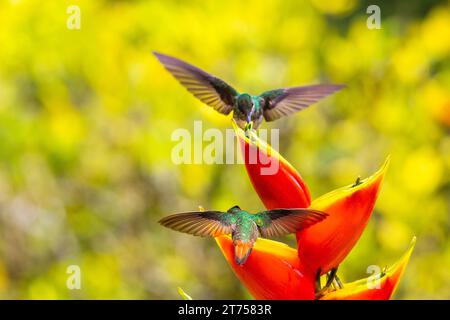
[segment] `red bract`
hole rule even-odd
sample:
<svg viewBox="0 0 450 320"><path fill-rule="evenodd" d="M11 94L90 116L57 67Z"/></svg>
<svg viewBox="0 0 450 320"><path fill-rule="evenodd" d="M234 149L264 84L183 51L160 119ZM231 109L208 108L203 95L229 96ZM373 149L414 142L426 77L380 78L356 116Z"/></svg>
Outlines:
<svg viewBox="0 0 450 320"><path fill-rule="evenodd" d="M309 206L311 202L310 194L306 185L299 174L290 163L285 160L278 152L271 148L268 144L261 140L251 131L251 141L236 125L233 120L234 129L238 136L243 157L248 175L255 190L267 209L293 207L300 208L304 208ZM270 172L269 168L276 168L275 172Z"/></svg>

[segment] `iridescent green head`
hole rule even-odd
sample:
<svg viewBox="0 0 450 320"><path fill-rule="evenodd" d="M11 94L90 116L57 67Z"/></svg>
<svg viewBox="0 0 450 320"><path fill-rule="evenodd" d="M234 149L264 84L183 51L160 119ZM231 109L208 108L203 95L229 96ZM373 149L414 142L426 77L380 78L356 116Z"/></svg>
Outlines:
<svg viewBox="0 0 450 320"><path fill-rule="evenodd" d="M226 211L229 213L235 214L240 212L243 210L238 206L236 205Z"/></svg>
<svg viewBox="0 0 450 320"><path fill-rule="evenodd" d="M252 97L248 94L244 93L245 94L240 94L237 98L237 105L239 110L245 115L246 115L247 121L250 122L251 120L251 116L254 104L253 103Z"/></svg>

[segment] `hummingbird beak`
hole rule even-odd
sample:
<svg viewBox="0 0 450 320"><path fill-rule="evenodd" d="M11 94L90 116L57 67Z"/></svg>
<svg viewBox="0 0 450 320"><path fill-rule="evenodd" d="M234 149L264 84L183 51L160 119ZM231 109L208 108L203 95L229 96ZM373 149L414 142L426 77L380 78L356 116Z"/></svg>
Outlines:
<svg viewBox="0 0 450 320"><path fill-rule="evenodd" d="M235 244L234 246L235 252L235 260L236 264L241 265L245 264L252 250L253 246L253 242L246 242L238 240Z"/></svg>

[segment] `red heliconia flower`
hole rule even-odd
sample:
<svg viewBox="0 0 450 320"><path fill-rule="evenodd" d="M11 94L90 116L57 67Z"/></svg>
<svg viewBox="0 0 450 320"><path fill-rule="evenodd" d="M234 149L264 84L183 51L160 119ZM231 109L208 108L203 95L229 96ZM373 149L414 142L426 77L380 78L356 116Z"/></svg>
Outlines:
<svg viewBox="0 0 450 320"><path fill-rule="evenodd" d="M314 299L314 286L315 276L318 270L323 274L339 266L359 239L371 215L389 160L386 161L382 168L373 175L352 185L331 192L311 202L307 187L296 170L280 155L267 144L260 140L254 132L248 131L248 138L241 129L234 125L243 152L247 172L256 191L267 209L310 207L327 212L329 216L323 221L297 233L298 251L278 242L260 239L256 242L255 247L245 265L239 266L234 263L230 237L218 237L217 241L222 251L238 277L256 299ZM363 280L347 285L342 289L324 294L320 299L390 299L408 259L404 258L402 262L387 271L380 281L380 289L370 289L361 285ZM269 174L262 169L268 167L276 161L278 170ZM257 161L250 157L251 153L258 155Z"/></svg>

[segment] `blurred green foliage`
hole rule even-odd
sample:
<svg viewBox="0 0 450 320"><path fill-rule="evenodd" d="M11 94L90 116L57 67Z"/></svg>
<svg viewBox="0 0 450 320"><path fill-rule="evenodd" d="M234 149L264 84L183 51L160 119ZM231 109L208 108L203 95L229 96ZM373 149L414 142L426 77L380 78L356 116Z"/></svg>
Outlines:
<svg viewBox="0 0 450 320"><path fill-rule="evenodd" d="M251 211L263 208L241 165L174 165L171 160L171 133L178 128L192 129L194 120L202 119L204 127L230 128L230 121L191 97L161 66L151 54L152 49L183 58L219 76L239 88L256 93L276 87L324 82L345 83L349 88L291 118L262 126L281 128L281 152L302 174L314 197L353 182L358 175L366 176L377 170L388 153L393 157L374 214L363 236L339 271L347 282L364 277L369 264L392 264L404 251L413 235L418 235L418 244L395 297L402 299L450 298L449 183L450 151L450 4L444 1L381 1L381 30L369 30L366 26L368 1L345 0L329 1L100 1L84 0L62 1L0 0L0 265L0 298L120 298L178 298L178 285L197 298L250 298L233 274L213 241L172 232L159 226L156 221L171 212L195 209L199 205L223 210L237 204ZM82 267L82 290L68 290L66 269L70 264ZM81 7L81 30L68 30L66 7L75 4Z"/></svg>

